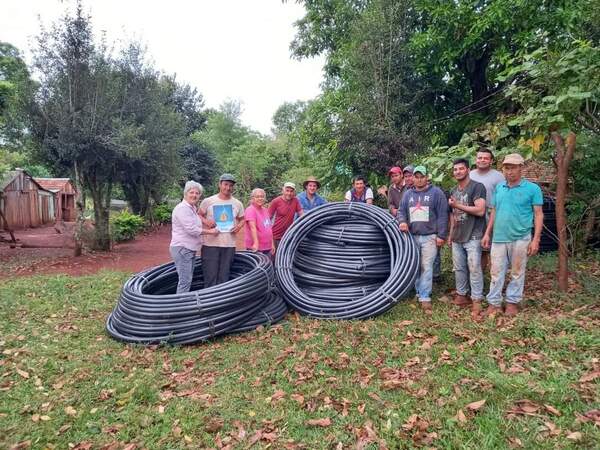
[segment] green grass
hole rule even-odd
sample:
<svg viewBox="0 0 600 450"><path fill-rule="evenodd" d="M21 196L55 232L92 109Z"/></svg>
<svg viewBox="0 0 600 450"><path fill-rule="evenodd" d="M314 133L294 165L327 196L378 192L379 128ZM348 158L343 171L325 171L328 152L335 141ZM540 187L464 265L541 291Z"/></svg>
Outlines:
<svg viewBox="0 0 600 450"><path fill-rule="evenodd" d="M384 316L365 322L319 322L296 316L274 327L191 347L144 347L119 344L104 333L104 320L116 300L126 274L105 272L89 277L39 276L3 281L0 290L0 449L25 441L33 448L103 447L121 448L131 443L148 448L250 447L259 448L348 448L364 444L366 448L410 448L422 446L441 448L509 448L520 444L524 448L597 448L600 432L593 422L577 418L598 407L598 379L581 383L579 378L600 368L598 261L581 261L582 288L567 297L550 292L543 286L531 294L527 309L515 321L472 323L466 313L437 301L432 320L425 319L413 301L403 302ZM524 398L540 406L529 415L510 414ZM308 420L330 419L329 426L310 426ZM485 398L485 405L472 412L466 405ZM552 275L539 271L532 283ZM558 409L559 417L543 404ZM447 286L440 286L435 301ZM549 267L546 261L532 263Z"/></svg>

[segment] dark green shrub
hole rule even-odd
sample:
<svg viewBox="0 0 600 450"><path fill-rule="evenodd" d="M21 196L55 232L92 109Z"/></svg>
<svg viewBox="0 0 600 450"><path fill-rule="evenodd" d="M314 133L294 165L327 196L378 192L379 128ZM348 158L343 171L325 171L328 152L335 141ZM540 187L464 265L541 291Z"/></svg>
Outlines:
<svg viewBox="0 0 600 450"><path fill-rule="evenodd" d="M166 224L171 222L172 210L174 209L167 204L159 204L153 207L153 217L155 221L162 224Z"/></svg>
<svg viewBox="0 0 600 450"><path fill-rule="evenodd" d="M130 240L134 238L136 234L143 230L145 224L143 218L137 215L131 213L127 210L124 210L111 218L111 234L114 241L119 242Z"/></svg>

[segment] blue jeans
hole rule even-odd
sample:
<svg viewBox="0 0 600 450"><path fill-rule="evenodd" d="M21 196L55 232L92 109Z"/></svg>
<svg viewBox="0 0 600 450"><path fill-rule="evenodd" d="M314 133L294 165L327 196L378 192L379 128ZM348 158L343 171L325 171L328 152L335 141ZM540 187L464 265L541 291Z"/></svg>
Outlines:
<svg viewBox="0 0 600 450"><path fill-rule="evenodd" d="M196 252L181 246L170 247L170 252L174 262L178 276L177 293L182 293L189 292L191 287L193 277L194 263Z"/></svg>
<svg viewBox="0 0 600 450"><path fill-rule="evenodd" d="M433 277L433 269L434 263L438 250L436 243L437 234L433 234L429 235L415 235L413 236L420 252L420 267L419 274L416 280L415 287L419 302L431 302L431 297Z"/></svg>
<svg viewBox="0 0 600 450"><path fill-rule="evenodd" d="M455 273L456 294L466 296L470 290L472 300L479 301L483 299L483 289L484 285L483 272L481 266L481 256L482 248L480 239L473 239L463 243L452 242L452 249L453 269Z"/></svg>
<svg viewBox="0 0 600 450"><path fill-rule="evenodd" d="M505 243L492 243L491 252L491 275L490 290L487 296L488 303L493 306L501 306L502 302L502 292L507 271L510 265L510 280L506 290L506 302L516 304L521 302L523 295L524 286L527 261L527 252L531 239L531 235L528 235L524 238L516 241Z"/></svg>

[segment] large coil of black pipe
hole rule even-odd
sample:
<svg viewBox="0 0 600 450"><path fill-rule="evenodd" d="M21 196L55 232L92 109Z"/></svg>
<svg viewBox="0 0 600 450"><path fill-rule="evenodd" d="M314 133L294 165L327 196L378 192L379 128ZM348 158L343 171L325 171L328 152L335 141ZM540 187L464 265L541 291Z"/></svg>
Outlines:
<svg viewBox="0 0 600 450"><path fill-rule="evenodd" d="M328 203L313 210L299 219L287 230L278 247L275 262L277 283L281 294L291 307L303 314L322 319L367 319L383 313L392 307L413 288L419 266L419 252L411 235L400 231L396 220L387 212L375 206L358 203Z"/></svg>
<svg viewBox="0 0 600 450"><path fill-rule="evenodd" d="M191 292L175 294L178 277L173 263L165 264L134 275L124 285L117 305L107 319L106 327L109 334L116 339L125 342L147 344L191 344L207 340L220 335L252 330L260 325L272 324L282 319L287 311L287 305L277 293L274 281L274 271L269 257L259 253L237 252L232 267L230 281L204 290L201 258L196 258Z"/></svg>

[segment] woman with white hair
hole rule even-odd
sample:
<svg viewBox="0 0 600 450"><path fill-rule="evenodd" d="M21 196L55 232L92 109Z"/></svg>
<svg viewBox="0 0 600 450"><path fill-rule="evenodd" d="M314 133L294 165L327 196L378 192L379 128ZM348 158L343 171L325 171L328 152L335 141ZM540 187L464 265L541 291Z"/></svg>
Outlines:
<svg viewBox="0 0 600 450"><path fill-rule="evenodd" d="M198 213L197 205L203 193L203 189L202 185L194 181L187 181L184 188L183 199L173 210L172 215L172 238L170 244L170 253L174 261L178 276L177 293L189 292L192 282L195 256L202 244L201 234L215 234L219 231L215 228L203 230L202 223Z"/></svg>

